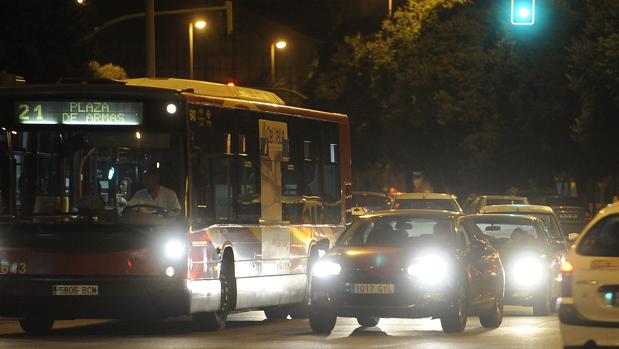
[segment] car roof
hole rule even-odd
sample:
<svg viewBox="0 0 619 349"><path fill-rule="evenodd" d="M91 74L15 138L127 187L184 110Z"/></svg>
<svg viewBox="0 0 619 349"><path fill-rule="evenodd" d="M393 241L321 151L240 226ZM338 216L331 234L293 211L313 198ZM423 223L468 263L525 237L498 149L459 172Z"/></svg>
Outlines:
<svg viewBox="0 0 619 349"><path fill-rule="evenodd" d="M395 210L385 210L375 211L360 217L361 218L369 218L385 216L394 217L418 217L441 218L456 218L462 216L462 214L458 212L442 210L418 209L399 209Z"/></svg>
<svg viewBox="0 0 619 349"><path fill-rule="evenodd" d="M552 208L548 206L536 205L490 205L485 207L481 209L480 213L542 213L553 213Z"/></svg>
<svg viewBox="0 0 619 349"><path fill-rule="evenodd" d="M398 193L396 196L396 200L401 199L444 199L455 200L456 196L451 194L441 193Z"/></svg>
<svg viewBox="0 0 619 349"><path fill-rule="evenodd" d="M526 200L527 198L528 197L521 196L501 195L480 195L476 197L480 197L488 199L499 199L518 200Z"/></svg>
<svg viewBox="0 0 619 349"><path fill-rule="evenodd" d="M376 196L385 197L386 195L386 194L378 192L364 191L354 191L353 190L352 195L361 196Z"/></svg>
<svg viewBox="0 0 619 349"><path fill-rule="evenodd" d="M538 218L531 216L516 214L472 214L470 215L466 215L466 218L470 218L476 220L493 223L518 223L539 222Z"/></svg>

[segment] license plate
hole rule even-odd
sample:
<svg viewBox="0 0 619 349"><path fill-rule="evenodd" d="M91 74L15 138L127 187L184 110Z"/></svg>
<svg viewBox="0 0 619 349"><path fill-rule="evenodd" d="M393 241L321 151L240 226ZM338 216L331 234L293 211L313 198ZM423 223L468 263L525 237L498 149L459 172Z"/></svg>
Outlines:
<svg viewBox="0 0 619 349"><path fill-rule="evenodd" d="M395 284L353 284L353 293L358 294L395 294Z"/></svg>
<svg viewBox="0 0 619 349"><path fill-rule="evenodd" d="M96 296L99 294L98 285L52 285L52 295L55 296Z"/></svg>

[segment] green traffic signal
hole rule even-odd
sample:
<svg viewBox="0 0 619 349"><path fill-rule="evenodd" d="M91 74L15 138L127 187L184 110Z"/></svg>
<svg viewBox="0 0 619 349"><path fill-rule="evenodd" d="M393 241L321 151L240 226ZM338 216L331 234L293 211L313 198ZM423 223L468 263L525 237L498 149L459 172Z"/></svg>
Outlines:
<svg viewBox="0 0 619 349"><path fill-rule="evenodd" d="M511 21L512 25L533 25L535 22L535 0L511 0Z"/></svg>

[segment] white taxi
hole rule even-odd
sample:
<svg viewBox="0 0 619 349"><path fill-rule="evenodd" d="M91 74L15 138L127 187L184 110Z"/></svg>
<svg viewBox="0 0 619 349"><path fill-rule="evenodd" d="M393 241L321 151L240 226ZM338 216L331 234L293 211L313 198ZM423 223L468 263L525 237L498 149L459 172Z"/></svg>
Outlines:
<svg viewBox="0 0 619 349"><path fill-rule="evenodd" d="M559 316L561 324L561 333L564 347L568 348L584 346L588 347L603 346L619 346L619 204L615 204L604 209L587 225L568 254L566 262L561 266L562 274L561 297L558 301L559 305Z"/></svg>
<svg viewBox="0 0 619 349"><path fill-rule="evenodd" d="M441 193L421 193L416 192L412 193L397 193L393 199L391 209L419 209L442 210L460 213L464 212L458 203L456 195Z"/></svg>

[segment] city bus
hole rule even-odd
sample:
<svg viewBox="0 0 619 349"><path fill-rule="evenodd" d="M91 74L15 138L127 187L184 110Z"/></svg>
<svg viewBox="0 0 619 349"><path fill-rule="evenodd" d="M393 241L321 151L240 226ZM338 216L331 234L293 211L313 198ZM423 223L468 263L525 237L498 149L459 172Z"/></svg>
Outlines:
<svg viewBox="0 0 619 349"><path fill-rule="evenodd" d="M22 329L30 334L50 331L55 320L85 318L142 320L189 315L203 329L216 330L224 328L228 313L245 310L264 310L267 318L303 317L307 303L311 265L350 222L351 176L349 123L346 115L287 106L277 95L265 91L192 80L139 78L122 81L98 81L16 86L0 90L0 317L18 318ZM154 201L135 201L146 194ZM169 201L156 201L165 193Z"/></svg>

